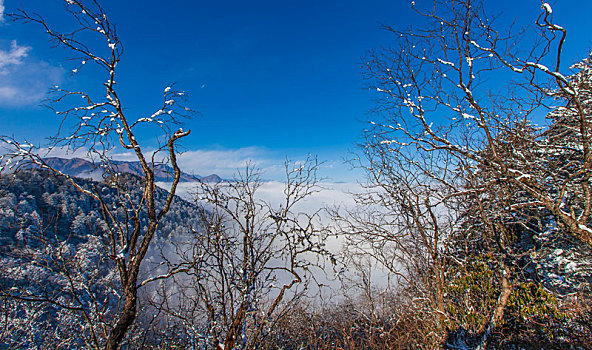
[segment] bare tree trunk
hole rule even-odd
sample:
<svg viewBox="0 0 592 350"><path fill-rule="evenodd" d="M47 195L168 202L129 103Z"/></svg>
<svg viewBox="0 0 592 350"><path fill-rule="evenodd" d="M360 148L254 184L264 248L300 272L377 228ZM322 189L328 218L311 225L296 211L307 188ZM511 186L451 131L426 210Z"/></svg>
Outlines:
<svg viewBox="0 0 592 350"><path fill-rule="evenodd" d="M496 326L502 321L508 302L510 296L512 291L512 286L508 278L508 274L505 270L502 279L502 289L495 310L479 344L476 348L476 350L483 350L486 348L490 335L494 331Z"/></svg>
<svg viewBox="0 0 592 350"><path fill-rule="evenodd" d="M171 127L179 124L181 119L192 115L192 109L183 106L185 92L173 90L171 85L163 90L163 101L155 114L148 118L128 118L123 103L119 97L115 80L118 65L123 51L115 28L97 0L68 0L65 8L80 28L70 33L59 32L50 27L42 17L21 10L9 16L13 19L39 24L57 45L68 49L84 59L83 64L87 62L95 64L107 76L107 83L102 83L106 90L105 100L96 101L90 98L91 94L84 91L73 91L56 87L55 96L50 102L52 109L63 118L62 125L78 125L70 132L62 131L70 128L64 127L50 142L49 148L79 149L82 145L88 149L88 157L94 159L99 156L101 167L110 180L108 184L122 197L131 198L130 190L121 178L117 163L113 161L108 153L114 146L112 142L117 139L123 149L132 150L141 166L140 178L143 184L142 198L135 200L121 200L108 206L99 190L88 190L74 178L51 167L32 146L25 151L22 144L5 136L0 136L0 143L11 145L14 150L6 155L0 156L0 169L7 160L20 159L64 177L82 193L100 202L110 247L104 253L116 263L121 283L118 304L124 306L113 314L115 326L106 337L105 349L118 349L137 317L138 288L154 278L138 284L138 278L142 262L148 251L160 221L167 214L174 199L181 174L176 157L176 146L178 141L191 133L180 128L176 130ZM157 202L154 169L161 165L171 165L174 176L170 190L162 206ZM135 135L138 126L151 124L162 142L149 158L143 153L140 140ZM90 38L78 36L81 32L94 34L103 42L104 48L92 48L84 43ZM148 216L148 226L141 224L143 214ZM121 208L127 213L123 219L117 212ZM158 154L164 154L166 160L156 161L161 158ZM66 103L76 96L74 104ZM104 319L102 314L96 318Z"/></svg>
<svg viewBox="0 0 592 350"><path fill-rule="evenodd" d="M135 280L125 292L125 301L124 308L121 313L121 315L115 327L110 333L105 346L105 350L114 350L119 349L121 343L128 330L135 320L137 313L137 290L135 282Z"/></svg>
<svg viewBox="0 0 592 350"><path fill-rule="evenodd" d="M241 325L244 322L247 305L244 301L240 306L238 311L230 328L227 334L224 344L224 349L233 349L239 334Z"/></svg>

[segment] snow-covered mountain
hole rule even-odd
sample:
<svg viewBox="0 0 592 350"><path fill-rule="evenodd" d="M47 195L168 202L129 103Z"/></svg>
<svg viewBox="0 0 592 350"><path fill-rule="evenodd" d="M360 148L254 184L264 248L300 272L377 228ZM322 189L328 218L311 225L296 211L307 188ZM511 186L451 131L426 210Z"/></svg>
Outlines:
<svg viewBox="0 0 592 350"><path fill-rule="evenodd" d="M113 313L118 307L120 289L115 259L112 255L106 229L110 224L104 220L100 203L78 191L69 181L46 170L34 169L22 170L13 174L0 174L0 302L5 324L11 328L0 336L0 349L9 348L35 349L44 338L73 331L68 327L75 327L85 322L75 310L82 308L94 310L98 308L105 314ZM183 241L191 231L200 227L200 209L195 203L176 197L168 213L161 220L143 264L141 275L148 272L158 274L166 272L166 264L162 264L162 256L168 252L173 242ZM119 223L125 222L126 208L120 205L120 193L102 182L89 179L79 179L78 184L86 189L92 189L100 193L105 204L112 209ZM142 196L141 179L136 176L125 174L126 182L129 187L126 198L137 203ZM94 170L85 161L56 159L51 165L63 161L63 170L84 172ZM157 207L162 208L167 197L167 191L156 187L155 196ZM79 339L69 339L69 346L59 346L64 349L85 348L83 333ZM27 299L55 301L72 308L60 308L50 302L32 305L23 300ZM129 223L121 229L131 232L134 223ZM141 227L146 227L146 216L140 215ZM21 298L5 298L10 294ZM92 322L104 322L101 318ZM82 333L78 327L75 332Z"/></svg>
<svg viewBox="0 0 592 350"><path fill-rule="evenodd" d="M94 164L90 161L80 158L69 158L49 157L44 159L47 164L57 170L69 175L77 177L99 179L102 174L102 170L99 164ZM139 161L132 162L124 161L114 161L113 163L121 173L130 173L136 175L140 175L142 171ZM170 166L163 164L155 165L155 181L164 182L172 181L174 171ZM181 173L180 182L193 182L197 181L208 182L217 182L222 180L218 175L214 174L203 176Z"/></svg>

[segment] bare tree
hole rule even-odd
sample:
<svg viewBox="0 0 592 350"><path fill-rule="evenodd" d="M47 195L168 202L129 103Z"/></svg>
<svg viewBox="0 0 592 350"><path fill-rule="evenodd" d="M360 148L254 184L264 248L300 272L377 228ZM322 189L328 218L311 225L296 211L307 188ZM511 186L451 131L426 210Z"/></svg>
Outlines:
<svg viewBox="0 0 592 350"><path fill-rule="evenodd" d="M421 27L404 30L385 27L397 37L397 47L370 52L364 66L370 87L378 96L377 120L371 123L365 139L361 166L367 170L371 192L359 199L360 203L377 209L341 218L355 245L388 268L405 284L414 287L411 296L428 299L435 316L450 327L450 315L446 311L446 285L459 280L454 277L457 271L472 274L470 253L487 259L488 269L494 269L491 281L494 285L493 304L482 312L490 315L477 327L482 336L477 345L485 346L496 325L503 319L513 288L524 275L522 259L532 252L518 245L515 227L540 232L550 221L560 228L559 233L573 237L587 246L592 245L590 212L589 99L589 60L573 67L580 72L569 76L562 66L562 51L567 31L553 22L551 5L543 2L534 28L504 32L496 29L496 18L487 15L482 0L441 1L437 0L422 8L412 3ZM551 111L549 126L538 127L533 120Z"/></svg>
<svg viewBox="0 0 592 350"><path fill-rule="evenodd" d="M315 293L315 288L308 288L315 282L315 275L323 272L323 266L331 256L325 245L327 233L320 223L320 210L308 212L301 205L320 189L316 173L318 166L316 159L310 158L300 163L287 162L285 166L286 175L281 203L265 202L258 193L263 185L259 172L249 166L232 181L214 184L204 183L195 193L201 206L201 226L195 229L190 239L185 242L175 243L174 253L162 254L167 263L169 280L163 280L154 304L186 333L191 346L251 349L259 348L284 313L308 293Z"/></svg>
<svg viewBox="0 0 592 350"><path fill-rule="evenodd" d="M543 2L542 11L536 22L538 30L504 34L495 29L495 19L487 16L480 1L435 2L432 10L415 10L428 23L428 27L412 31L399 31L393 28L387 28L400 38L398 49L372 53L365 68L373 86L382 96L386 120L378 126L384 141L428 151L445 151L468 170L485 169L497 178L527 193L531 200L515 205L546 208L565 231L592 245L589 226L590 204L588 175L590 170L589 149L589 122L587 115L588 85L580 80L566 77L561 71L562 50L567 31L553 23L551 6ZM569 162L569 177L551 161L552 155L567 149L548 139L545 128L524 132L531 125L536 113L549 111L549 104L558 100L566 104L558 110L567 120L558 122L571 132L571 147L578 149L579 157ZM568 188L576 188L584 197L584 207L567 200ZM508 84L499 83L501 78L507 78ZM523 44L521 40L533 42L533 45Z"/></svg>
<svg viewBox="0 0 592 350"><path fill-rule="evenodd" d="M349 260L367 260L387 270L388 285L380 286L388 293L397 293L404 308L414 309L417 323L430 323L429 329L435 329L435 332L416 332L414 337L422 337L422 345L429 349L443 342L443 325L449 318L445 306L445 295L449 265L457 263L450 256L455 244L454 235L461 221L461 207L458 198L464 190L453 167L453 163L445 152L426 152L388 144L371 132L367 133L360 164L367 172L365 191L356 195L357 207L348 211L335 211L333 215L346 238L345 253ZM368 301L373 299L367 287ZM418 331L409 328L408 332Z"/></svg>
<svg viewBox="0 0 592 350"><path fill-rule="evenodd" d="M60 32L42 18L23 9L7 16L13 20L33 23L41 26L56 46L68 49L73 55L72 59L80 64L73 73L94 67L107 78L98 84L104 88L103 93L95 95L96 89L89 87L88 91L74 91L59 87L53 89L49 107L62 119L60 130L47 144L48 149L86 150L88 157L103 171L105 183L116 192L117 203L107 203L99 188L85 186L76 179L53 168L45 161L39 149L27 142L23 142L7 136L0 137L8 151L1 159L2 168L16 170L31 165L46 169L65 178L79 191L100 203L108 242L105 254L114 262L118 276L119 301L116 313L104 315L108 320L100 320L99 324L92 324L93 332L91 345L95 348L118 349L137 316L138 288L143 284L138 278L144 258L158 229L160 221L168 212L175 195L181 173L176 158L178 141L191 133L176 126L193 111L183 105L185 93L170 86L164 89L162 102L154 114L148 116L130 117L118 92L116 79L123 48L114 26L97 0L65 0L65 10L78 27L70 32ZM139 199L131 196L129 187L133 183L119 172L109 153L116 147L132 151L141 166L140 183L142 194ZM160 207L155 196L155 168L163 164L170 165L173 179L170 191ZM158 131L160 144L155 151L147 153L137 134L139 127L151 126ZM62 307L76 309L82 307L74 299ZM19 294L13 297L36 299L32 296ZM85 317L85 322L93 323L90 318Z"/></svg>

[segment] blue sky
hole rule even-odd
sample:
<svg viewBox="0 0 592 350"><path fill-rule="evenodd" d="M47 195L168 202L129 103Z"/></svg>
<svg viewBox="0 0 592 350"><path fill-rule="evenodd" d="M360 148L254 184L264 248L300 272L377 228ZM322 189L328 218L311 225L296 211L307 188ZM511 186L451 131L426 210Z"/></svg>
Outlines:
<svg viewBox="0 0 592 350"><path fill-rule="evenodd" d="M350 173L342 162L354 151L369 110L373 105L373 95L365 90L359 65L366 50L390 45L394 37L379 28L383 23L402 28L411 25L414 19L409 1L400 0L340 1L301 0L271 1L210 1L102 0L102 4L117 28L125 50L119 73L120 92L130 113L140 116L152 113L160 105L163 88L172 82L190 94L190 105L201 113L187 123L193 134L183 142L188 155L184 157L189 171L201 174L217 172L224 176L250 158L274 175L284 158L300 159L310 152L326 162L325 175L339 181L349 181L359 175ZM70 74L77 64L67 60L68 52L50 47L48 40L36 25L10 22L4 19L0 24L0 133L39 142L53 134L58 121L53 114L38 105L51 85L91 86L98 83L90 73ZM586 55L592 44L592 31L589 26L592 1L557 0L551 2L557 22L569 30L565 59L570 63ZM63 2L56 0L0 0L7 13L19 7L41 14L58 27L68 28L67 17L63 16ZM532 23L540 11L540 0L490 2L494 13L503 12L507 18ZM426 0L415 0L419 6Z"/></svg>

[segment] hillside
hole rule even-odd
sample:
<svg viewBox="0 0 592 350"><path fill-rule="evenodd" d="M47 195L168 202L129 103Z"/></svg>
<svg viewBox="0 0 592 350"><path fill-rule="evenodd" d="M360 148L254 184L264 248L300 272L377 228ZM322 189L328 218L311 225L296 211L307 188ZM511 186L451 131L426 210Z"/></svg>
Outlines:
<svg viewBox="0 0 592 350"><path fill-rule="evenodd" d="M97 307L103 309L102 313L108 314L116 310L119 279L115 265L118 257L110 256L105 222L98 202L82 194L64 179L44 170L27 170L12 174L0 176L0 283L4 292L19 293L20 298L56 300L73 308L82 307ZM2 298L4 315L12 320L10 329L6 330L1 343L9 348L30 348L44 337L59 329L80 323L75 314L49 303L41 309L31 309L27 303ZM162 257L171 242L181 241L191 230L199 228L199 207L176 196L169 212L160 223L141 270L160 273ZM94 188L100 192L107 205L115 207L121 198L115 190L99 182L82 179L78 182L85 188ZM126 174L127 191L132 199L141 197L140 178ZM165 190L156 188L157 205L162 206L167 194ZM126 211L120 207L115 212L118 216L125 217ZM84 169L84 162L73 162L80 169ZM125 230L130 233L133 223L129 222ZM80 348L85 345L81 343L74 346ZM147 218L142 214L141 222Z"/></svg>

